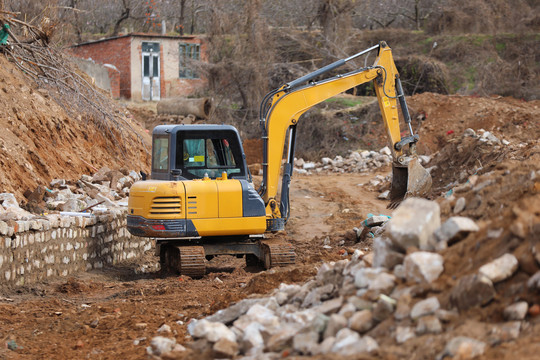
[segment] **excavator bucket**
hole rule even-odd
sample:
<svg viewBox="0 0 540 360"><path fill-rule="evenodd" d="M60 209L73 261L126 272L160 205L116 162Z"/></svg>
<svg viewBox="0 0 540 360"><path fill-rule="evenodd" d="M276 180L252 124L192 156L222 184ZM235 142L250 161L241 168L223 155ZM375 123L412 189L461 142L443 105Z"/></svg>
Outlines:
<svg viewBox="0 0 540 360"><path fill-rule="evenodd" d="M420 165L417 157L412 157L407 166L402 166L394 164L392 166L392 183L390 193L390 203L388 206L389 209L394 209L406 198L411 196L416 197L420 197L425 196L430 189L432 184L432 179L428 171Z"/></svg>

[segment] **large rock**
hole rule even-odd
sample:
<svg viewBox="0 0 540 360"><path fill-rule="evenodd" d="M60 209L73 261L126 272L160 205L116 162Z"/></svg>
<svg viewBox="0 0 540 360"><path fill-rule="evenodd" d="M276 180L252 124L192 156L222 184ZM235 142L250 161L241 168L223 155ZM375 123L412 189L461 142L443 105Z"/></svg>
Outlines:
<svg viewBox="0 0 540 360"><path fill-rule="evenodd" d="M404 263L407 280L419 283L423 283L425 282L430 283L438 279L444 269L442 256L436 253L419 251L408 255L405 258Z"/></svg>
<svg viewBox="0 0 540 360"><path fill-rule="evenodd" d="M291 324L288 324L282 327L281 327L280 331L272 335L266 342L266 346L269 351L275 352L279 352L287 347L291 347L294 336L298 333L300 326L295 326Z"/></svg>
<svg viewBox="0 0 540 360"><path fill-rule="evenodd" d="M194 320L188 324L188 330L191 336L198 338L204 338L211 342L216 342L223 338L235 342L236 340L236 335L226 326L222 323L212 322L211 322L204 319L200 320Z"/></svg>
<svg viewBox="0 0 540 360"><path fill-rule="evenodd" d="M430 298L417 302L413 307L410 314L411 319L415 320L423 316L434 314L440 307L439 301L437 297L430 297Z"/></svg>
<svg viewBox="0 0 540 360"><path fill-rule="evenodd" d="M462 238L467 234L471 232L477 232L479 229L478 225L471 219L466 217L455 216L450 218L439 228L434 232L434 236L437 242L440 243L450 244L454 243Z"/></svg>
<svg viewBox="0 0 540 360"><path fill-rule="evenodd" d="M378 345L376 341L372 338L368 336L361 337L358 333L351 330L347 328L343 328L345 329L340 330L336 336L336 341L332 347L331 352L339 354L345 356L353 356L362 353L371 352L378 349Z"/></svg>
<svg viewBox="0 0 540 360"><path fill-rule="evenodd" d="M390 239L383 237L378 237L373 240L373 250L374 254L373 263L373 267L377 268L382 267L392 270L396 265L403 263L405 255L397 251L393 245L392 241Z"/></svg>
<svg viewBox="0 0 540 360"><path fill-rule="evenodd" d="M392 274L384 273L379 274L376 278L371 281L367 289L375 295L373 296L377 296L381 293L387 295L394 289L396 281L396 277Z"/></svg>
<svg viewBox="0 0 540 360"><path fill-rule="evenodd" d="M355 285L359 288L364 288L368 287L373 280L377 278L377 276L386 270L382 268L360 268L353 274L355 281Z"/></svg>
<svg viewBox="0 0 540 360"><path fill-rule="evenodd" d="M442 354L438 355L436 359L438 360L447 357L456 357L460 359L472 359L483 354L485 350L486 344L483 342L467 337L460 336L452 339L448 342Z"/></svg>
<svg viewBox="0 0 540 360"><path fill-rule="evenodd" d="M206 320L213 322L220 322L226 324L226 325L231 323L238 318L246 313L253 305L263 303L269 299L261 298L263 299L245 299L225 309L219 310L214 314L210 316L206 317Z"/></svg>
<svg viewBox="0 0 540 360"><path fill-rule="evenodd" d="M363 310L357 312L350 317L349 322L349 328L360 333L364 333L370 330L374 325L372 312L369 310Z"/></svg>
<svg viewBox="0 0 540 360"><path fill-rule="evenodd" d="M166 353L173 351L179 351L177 352L185 351L185 348L179 344L176 343L176 340L167 338L160 336L152 338L150 345L146 349L148 355L160 356Z"/></svg>
<svg viewBox="0 0 540 360"><path fill-rule="evenodd" d="M338 332L341 329L346 327L348 322L346 318L342 315L336 314L332 314L329 320L325 331L324 332L324 338L327 338L335 336Z"/></svg>
<svg viewBox="0 0 540 360"><path fill-rule="evenodd" d="M491 262L482 266L479 270L479 273L487 277L494 283L502 281L512 276L517 269L519 264L518 261L514 255L507 253Z"/></svg>
<svg viewBox="0 0 540 360"><path fill-rule="evenodd" d="M493 299L495 295L495 290L490 279L480 274L473 274L461 278L451 291L450 298L452 303L460 310L465 310L477 306L485 305Z"/></svg>
<svg viewBox="0 0 540 360"><path fill-rule="evenodd" d="M407 198L392 214L392 218L387 224L387 233L395 245L404 250L410 247L416 247L425 250L430 250L429 240L435 230L440 227L440 207L436 202L418 198Z"/></svg>

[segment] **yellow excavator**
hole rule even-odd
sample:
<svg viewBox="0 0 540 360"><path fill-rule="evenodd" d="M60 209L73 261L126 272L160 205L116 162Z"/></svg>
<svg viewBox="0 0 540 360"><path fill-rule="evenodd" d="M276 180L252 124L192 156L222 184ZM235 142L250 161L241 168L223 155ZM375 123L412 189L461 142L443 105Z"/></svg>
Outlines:
<svg viewBox="0 0 540 360"><path fill-rule="evenodd" d="M283 230L289 216L289 187L292 176L297 125L302 114L318 103L363 83L373 82L385 126L391 145L393 160L393 179L390 193L391 207L396 205L407 196L424 196L431 186L431 176L418 162L415 148L419 138L414 133L398 73L389 47L384 41L379 44L345 59L340 60L290 82L267 94L261 103L260 121L263 132L263 173L261 186L255 190L247 165L239 134L234 127L226 125L159 125L153 131L151 179L137 182L131 187L128 205L127 227L132 235L156 238L156 253L160 255L162 269L194 277L203 277L206 271L205 260L222 254L245 256L247 265L261 263L266 268L295 264L295 253L291 244L283 240L265 238L263 234ZM354 59L377 50L377 57L373 65L328 78L321 77ZM401 137L398 114L398 102L409 131L409 136ZM287 144L286 162L281 161Z"/></svg>

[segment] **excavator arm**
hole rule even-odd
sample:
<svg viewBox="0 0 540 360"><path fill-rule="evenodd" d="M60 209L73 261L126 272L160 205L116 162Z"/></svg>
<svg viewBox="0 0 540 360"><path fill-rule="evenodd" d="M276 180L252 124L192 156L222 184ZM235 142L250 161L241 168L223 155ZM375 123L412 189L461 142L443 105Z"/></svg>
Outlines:
<svg viewBox="0 0 540 360"><path fill-rule="evenodd" d="M394 162L394 177L408 177L407 171L403 172L395 169L407 168L405 155L415 155L415 145L419 137L413 134L410 118L397 71L390 48L384 41L380 44L348 58L336 62L291 82L268 94L261 105L261 120L264 144L263 181L259 192L265 203L269 230L279 230L283 228L288 214L288 188L292 174L296 126L302 114L315 105L334 96L358 85L371 81L374 85L387 135L390 141ZM332 70L361 55L378 49L378 55L373 65L344 74L318 81L314 81L317 77ZM288 132L289 134L287 161L284 166L280 201L277 197L284 146ZM397 106L399 102L411 136L401 138L399 120ZM407 191L407 180L405 180L405 191L403 191L403 179L396 179L395 182L400 189L393 189L394 203L402 199ZM415 171L419 163L414 161ZM404 154L407 144L409 152Z"/></svg>

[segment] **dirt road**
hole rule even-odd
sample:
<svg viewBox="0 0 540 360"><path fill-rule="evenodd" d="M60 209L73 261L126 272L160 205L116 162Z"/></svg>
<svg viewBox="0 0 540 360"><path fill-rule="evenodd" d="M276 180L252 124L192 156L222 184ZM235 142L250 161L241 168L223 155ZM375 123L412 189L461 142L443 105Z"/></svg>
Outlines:
<svg viewBox="0 0 540 360"><path fill-rule="evenodd" d="M258 268L246 268L244 259L228 257L215 258L208 263L207 274L203 279L193 280L187 277L172 276L164 278L155 273L138 275L133 273L138 264L125 264L121 267L105 269L101 272L84 273L75 278L25 287L15 290L5 289L0 300L0 335L4 344L8 344L13 350L5 347L0 350L0 358L24 359L29 358L44 358L139 359L146 358L145 347L163 324L170 326L173 335L181 344L188 340L186 326L190 319L203 317L251 295L267 293L282 283L302 282L316 273L316 267L323 262L343 258L343 249L349 250L348 257L352 248L366 248L371 244L355 244L354 226L358 226L368 213L389 214L384 201L376 199L377 194L358 184L367 183L374 175L343 174L329 175L294 176L292 186L292 212L286 234L278 234L294 243L297 253L297 266L262 271ZM145 261L155 262L158 258L150 256ZM330 245L328 249L322 248L326 244Z"/></svg>

